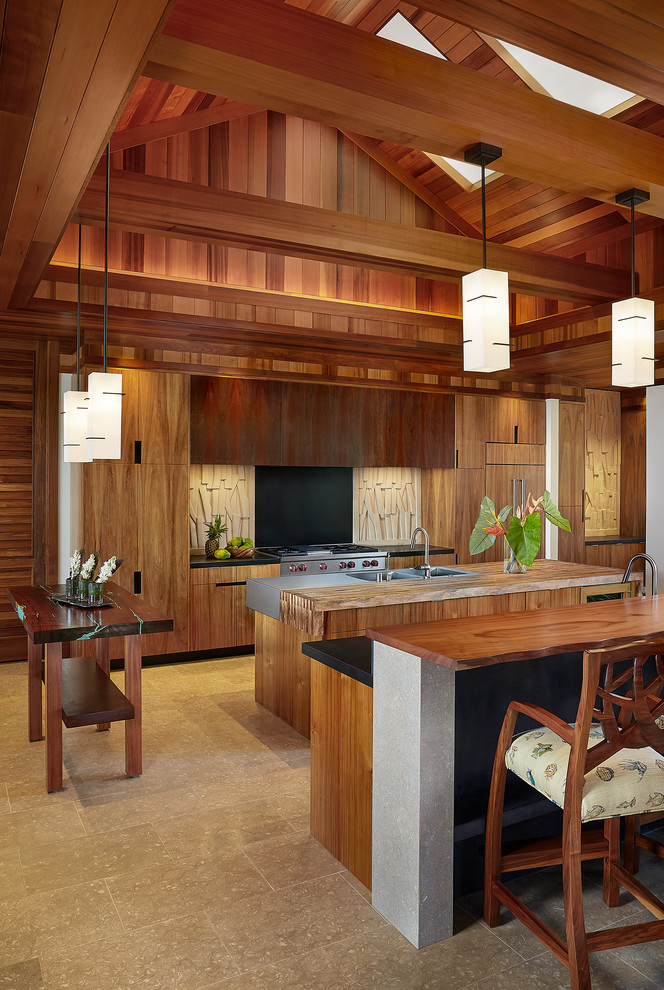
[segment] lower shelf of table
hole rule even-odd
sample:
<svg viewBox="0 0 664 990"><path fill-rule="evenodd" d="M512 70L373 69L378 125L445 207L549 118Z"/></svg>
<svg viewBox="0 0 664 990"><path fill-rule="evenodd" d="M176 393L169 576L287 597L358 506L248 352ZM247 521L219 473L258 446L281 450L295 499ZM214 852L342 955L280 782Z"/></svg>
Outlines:
<svg viewBox="0 0 664 990"><path fill-rule="evenodd" d="M110 678L98 665L93 658L62 658L62 721L67 728L132 719L134 715L134 707Z"/></svg>

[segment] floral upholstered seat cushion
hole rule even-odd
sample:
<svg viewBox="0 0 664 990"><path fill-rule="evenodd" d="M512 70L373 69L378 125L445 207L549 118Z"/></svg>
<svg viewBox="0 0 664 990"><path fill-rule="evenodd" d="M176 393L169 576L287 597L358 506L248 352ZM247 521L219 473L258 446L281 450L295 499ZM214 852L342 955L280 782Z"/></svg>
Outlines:
<svg viewBox="0 0 664 990"><path fill-rule="evenodd" d="M664 757L652 748L620 750L585 776L582 804L582 821L658 811L664 811ZM507 767L558 806L563 808L570 746L550 729L540 727L515 737L505 757ZM588 749L603 740L602 727L593 724L588 741Z"/></svg>

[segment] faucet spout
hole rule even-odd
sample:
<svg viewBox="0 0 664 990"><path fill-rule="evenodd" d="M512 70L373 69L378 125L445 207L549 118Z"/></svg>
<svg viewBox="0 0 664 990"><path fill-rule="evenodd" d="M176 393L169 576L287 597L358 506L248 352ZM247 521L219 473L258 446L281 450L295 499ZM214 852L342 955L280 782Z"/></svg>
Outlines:
<svg viewBox="0 0 664 990"><path fill-rule="evenodd" d="M638 559L642 559L649 564L651 569L652 591L652 595L658 595L658 574L657 565L654 559L649 555L645 553L641 553L633 555L628 563L622 579L623 584L629 581L634 564ZM646 593L644 584L643 594Z"/></svg>
<svg viewBox="0 0 664 990"><path fill-rule="evenodd" d="M414 549L415 545L415 538L418 533L422 533L424 540L424 563L416 568L421 569L425 571L425 577L431 577L430 554L430 542L428 533L423 527L415 527L411 536L410 549Z"/></svg>

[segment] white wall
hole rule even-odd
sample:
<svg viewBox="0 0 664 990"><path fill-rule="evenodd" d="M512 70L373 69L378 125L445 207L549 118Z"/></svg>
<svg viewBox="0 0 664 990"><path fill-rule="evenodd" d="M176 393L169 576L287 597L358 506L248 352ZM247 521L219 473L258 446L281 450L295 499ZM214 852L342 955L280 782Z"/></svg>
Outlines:
<svg viewBox="0 0 664 990"><path fill-rule="evenodd" d="M664 593L664 527L662 523L662 507L664 496L664 386L653 386L646 389L646 552L655 559L659 572L661 589Z"/></svg>
<svg viewBox="0 0 664 990"><path fill-rule="evenodd" d="M59 540L58 565L58 581L63 584L69 572L69 562L72 552L82 546L82 522L79 509L82 474L82 465L75 463L65 463L63 456L63 433L62 416L60 416L59 438L58 493ZM60 409L62 409L64 392L74 388L74 376L69 374L59 374L60 394Z"/></svg>

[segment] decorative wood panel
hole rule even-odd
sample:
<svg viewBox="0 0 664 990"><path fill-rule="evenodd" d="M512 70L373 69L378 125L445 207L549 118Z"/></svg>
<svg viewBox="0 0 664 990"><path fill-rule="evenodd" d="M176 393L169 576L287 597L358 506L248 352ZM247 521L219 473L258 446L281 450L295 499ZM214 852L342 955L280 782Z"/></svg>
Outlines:
<svg viewBox="0 0 664 990"><path fill-rule="evenodd" d="M192 464L189 474L189 527L191 548L203 548L207 539L207 523L219 514L227 528L222 538L222 546L235 535L255 539L255 470L253 465L235 465Z"/></svg>
<svg viewBox="0 0 664 990"><path fill-rule="evenodd" d="M646 431L645 396L623 397L621 413L621 450L626 453L621 457L620 472L620 533L625 536L641 536L645 535L646 517L646 448L645 437Z"/></svg>
<svg viewBox="0 0 664 990"><path fill-rule="evenodd" d="M32 584L33 578L33 431L35 368L34 350L8 349L0 348L0 633L0 661L23 659L27 658L27 637L5 594L6 587ZM35 493L35 497L44 501L48 493L43 490Z"/></svg>
<svg viewBox="0 0 664 990"><path fill-rule="evenodd" d="M620 483L621 437L620 393L588 389L586 393L586 431L585 504L584 511L586 537L620 535Z"/></svg>
<svg viewBox="0 0 664 990"><path fill-rule="evenodd" d="M413 529L421 524L420 494L421 490L421 470L414 468L386 468L356 468L353 473L355 518L353 539L361 543L406 541L410 539Z"/></svg>

